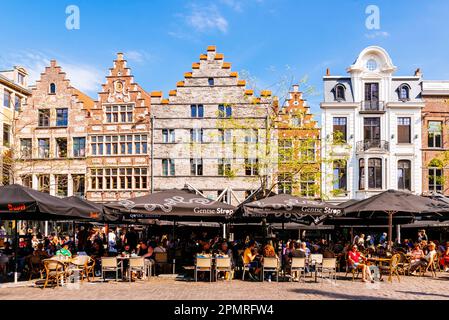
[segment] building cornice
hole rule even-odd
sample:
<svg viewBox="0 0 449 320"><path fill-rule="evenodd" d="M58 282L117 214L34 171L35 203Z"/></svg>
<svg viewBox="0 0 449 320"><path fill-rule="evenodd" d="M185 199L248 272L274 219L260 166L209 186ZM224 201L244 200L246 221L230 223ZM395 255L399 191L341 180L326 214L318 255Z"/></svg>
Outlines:
<svg viewBox="0 0 449 320"><path fill-rule="evenodd" d="M28 89L19 85L5 77L1 75L0 76L0 83L22 94L30 96L32 94L31 90Z"/></svg>
<svg viewBox="0 0 449 320"><path fill-rule="evenodd" d="M360 103L350 103L332 102L324 102L326 103L321 103L320 106L322 108L343 109L354 109L360 106Z"/></svg>

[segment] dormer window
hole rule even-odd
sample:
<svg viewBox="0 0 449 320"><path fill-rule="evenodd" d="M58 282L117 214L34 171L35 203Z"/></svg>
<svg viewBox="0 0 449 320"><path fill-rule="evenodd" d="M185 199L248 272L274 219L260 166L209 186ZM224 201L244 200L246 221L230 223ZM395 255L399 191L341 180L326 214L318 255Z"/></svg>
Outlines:
<svg viewBox="0 0 449 320"><path fill-rule="evenodd" d="M56 94L56 85L55 83L51 83L50 85L49 92L51 94Z"/></svg>
<svg viewBox="0 0 449 320"><path fill-rule="evenodd" d="M337 84L334 89L335 96L335 100L338 101L345 101L345 93L346 87L342 84Z"/></svg>
<svg viewBox="0 0 449 320"><path fill-rule="evenodd" d="M25 84L24 81L25 83L25 78L24 74L23 74L19 72L18 75L18 82L20 85L24 85Z"/></svg>
<svg viewBox="0 0 449 320"><path fill-rule="evenodd" d="M402 84L398 89L399 100L403 101L404 102L410 100L410 88L408 84Z"/></svg>

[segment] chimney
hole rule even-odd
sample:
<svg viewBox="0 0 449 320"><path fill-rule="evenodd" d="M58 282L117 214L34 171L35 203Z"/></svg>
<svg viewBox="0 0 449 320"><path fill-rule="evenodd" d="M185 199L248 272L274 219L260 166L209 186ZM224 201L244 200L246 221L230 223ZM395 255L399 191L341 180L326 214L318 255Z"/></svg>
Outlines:
<svg viewBox="0 0 449 320"><path fill-rule="evenodd" d="M330 70L328 67L326 70L326 76L330 76Z"/></svg>

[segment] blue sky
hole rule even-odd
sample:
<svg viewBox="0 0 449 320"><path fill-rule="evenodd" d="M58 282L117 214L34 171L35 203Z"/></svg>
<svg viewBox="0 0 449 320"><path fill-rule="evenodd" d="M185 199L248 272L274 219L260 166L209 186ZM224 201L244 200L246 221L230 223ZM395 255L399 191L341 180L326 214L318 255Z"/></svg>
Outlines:
<svg viewBox="0 0 449 320"><path fill-rule="evenodd" d="M398 68L398 75L412 74L417 67L422 68L425 79L449 79L449 0L384 0L359 1L355 0L217 0L213 1L191 0L111 0L107 1L79 0L2 1L1 30L8 30L0 43L0 69L6 69L18 64L26 66L34 79L51 59L57 59L64 68L74 85L95 98L117 52L124 52L137 82L149 91L163 90L166 95L200 57L208 45L215 45L235 71L246 71L256 88L278 91L281 79L301 79L307 76L308 84L315 88L315 93L308 98L314 112L318 112L322 93L321 79L328 67L332 74L343 75L362 49L370 45L379 45L387 49ZM67 16L65 12L67 5L77 5L80 10L81 30L67 30L65 26ZM380 12L380 30L368 30L365 26L367 5L378 5Z"/></svg>

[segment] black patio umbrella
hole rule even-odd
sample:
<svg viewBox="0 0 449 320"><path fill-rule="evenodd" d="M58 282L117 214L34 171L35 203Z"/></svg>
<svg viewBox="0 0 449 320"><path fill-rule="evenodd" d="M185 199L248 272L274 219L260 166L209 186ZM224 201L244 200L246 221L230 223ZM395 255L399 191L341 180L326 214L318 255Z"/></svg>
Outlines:
<svg viewBox="0 0 449 320"><path fill-rule="evenodd" d="M226 222L236 210L234 206L209 199L188 190L172 189L122 201L115 203L109 203L104 205L104 210L106 214L110 214L121 217L122 221L128 219L155 219L169 221L187 221L222 222Z"/></svg>
<svg viewBox="0 0 449 320"><path fill-rule="evenodd" d="M5 186L0 186L0 220L12 220L16 221L21 220L45 221L66 220L86 220L97 221L101 219L101 211L92 208L69 202L59 198L19 185L9 185ZM17 258L18 240L17 222L15 225L15 255ZM16 257L15 268L15 274L17 274L17 259ZM15 276L15 281L18 279Z"/></svg>
<svg viewBox="0 0 449 320"><path fill-rule="evenodd" d="M85 209L86 210L90 210L93 212L97 212L101 214L100 219L104 222L113 222L117 221L118 217L103 212L103 204L97 203L87 200L87 199L75 196L70 196L72 197L67 197L63 199L66 202L77 207L80 207Z"/></svg>
<svg viewBox="0 0 449 320"><path fill-rule="evenodd" d="M308 199L285 194L280 194L249 203L243 205L242 216L237 218L248 222L264 218L270 223L287 223L291 222L300 224L309 225L313 223L318 224L330 217L342 215L343 210L333 205L321 201Z"/></svg>
<svg viewBox="0 0 449 320"><path fill-rule="evenodd" d="M381 221L385 222L388 221L388 238L391 243L393 224L400 224L411 223L417 220L426 219L434 219L445 213L449 213L449 206L441 202L407 192L392 190L387 191L371 197L357 202L344 209L346 218L353 221L358 221L364 224L377 224Z"/></svg>

